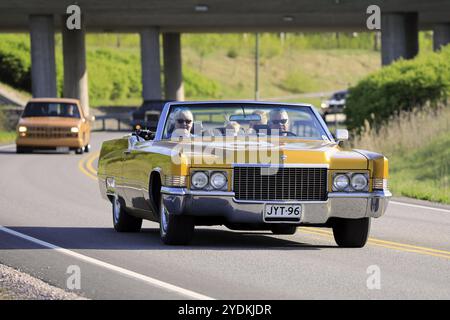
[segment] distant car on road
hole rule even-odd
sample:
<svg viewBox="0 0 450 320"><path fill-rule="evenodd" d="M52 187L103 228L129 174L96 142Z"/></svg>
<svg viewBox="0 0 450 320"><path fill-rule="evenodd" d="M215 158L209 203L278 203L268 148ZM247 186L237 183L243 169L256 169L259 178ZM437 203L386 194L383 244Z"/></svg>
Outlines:
<svg viewBox="0 0 450 320"><path fill-rule="evenodd" d="M322 115L325 120L326 115L329 114L333 114L342 113L344 108L345 108L346 98L348 94L348 90L342 90L334 93L333 94L329 99L323 102L321 106L323 110L323 111Z"/></svg>
<svg viewBox="0 0 450 320"><path fill-rule="evenodd" d="M370 219L383 216L392 193L387 189L388 161L383 155L363 150L345 151L339 146L338 141L348 139L348 130L338 129L334 138L316 110L310 105L254 102L250 101L174 102L165 104L155 132L138 130L121 138L103 142L98 163L98 178L101 195L112 204L113 227L120 232L140 232L143 219L159 222L161 240L166 244L186 244L191 240L196 225L223 225L234 230L270 230L275 234L295 234L297 226L332 227L337 245L345 247L362 247L366 243L370 228Z"/></svg>
<svg viewBox="0 0 450 320"><path fill-rule="evenodd" d="M29 100L21 116L17 126L17 130L16 149L17 153L24 153L39 149L51 149L59 151L65 151L74 150L76 154L81 154L90 150L90 139L91 123L95 117L85 115L79 101L75 99L49 98L38 98Z"/></svg>
<svg viewBox="0 0 450 320"><path fill-rule="evenodd" d="M132 115L131 125L134 130L139 129L148 129L156 132L156 127L162 110L165 104L172 100L145 100L139 109L133 112Z"/></svg>

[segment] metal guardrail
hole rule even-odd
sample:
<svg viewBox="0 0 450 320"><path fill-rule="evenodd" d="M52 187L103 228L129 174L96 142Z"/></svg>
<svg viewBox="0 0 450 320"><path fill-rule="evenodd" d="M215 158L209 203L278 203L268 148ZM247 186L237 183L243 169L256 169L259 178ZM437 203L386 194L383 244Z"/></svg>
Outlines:
<svg viewBox="0 0 450 320"><path fill-rule="evenodd" d="M127 130L130 125L131 121L131 114L127 113L115 113L111 114L95 116L95 122L100 121L102 122L101 129L96 128L92 131L101 131L112 130L107 128L106 124L107 120L116 120L117 122L117 131L122 131L124 125L128 127L126 128Z"/></svg>

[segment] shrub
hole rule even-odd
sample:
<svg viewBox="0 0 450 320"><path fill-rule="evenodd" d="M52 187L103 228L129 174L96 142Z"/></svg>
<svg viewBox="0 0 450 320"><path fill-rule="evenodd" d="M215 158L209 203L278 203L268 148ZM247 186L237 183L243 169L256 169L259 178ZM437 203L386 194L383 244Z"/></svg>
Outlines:
<svg viewBox="0 0 450 320"><path fill-rule="evenodd" d="M445 102L450 92L450 45L440 52L423 55L413 60L400 60L367 77L350 89L346 104L345 112L347 119L347 125L350 130L355 130L358 134L362 129L366 120L376 130L390 118L398 115L402 111L409 111L415 108L420 108L427 104L434 106L441 102Z"/></svg>
<svg viewBox="0 0 450 320"><path fill-rule="evenodd" d="M29 43L26 37L22 36L17 36L3 35L0 44L0 80L14 87L28 91L31 91L31 71L30 52Z"/></svg>
<svg viewBox="0 0 450 320"><path fill-rule="evenodd" d="M234 59L238 57L238 50L237 52L236 48L229 48L227 52L227 57L228 57L232 59Z"/></svg>

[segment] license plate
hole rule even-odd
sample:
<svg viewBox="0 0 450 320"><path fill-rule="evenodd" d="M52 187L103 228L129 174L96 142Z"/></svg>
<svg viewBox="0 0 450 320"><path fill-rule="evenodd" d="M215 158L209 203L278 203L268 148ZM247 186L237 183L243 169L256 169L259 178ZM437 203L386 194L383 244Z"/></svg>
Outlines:
<svg viewBox="0 0 450 320"><path fill-rule="evenodd" d="M301 220L302 212L302 204L265 204L263 218L264 216L264 221L269 222L276 222L283 221L287 222L290 221L297 222Z"/></svg>

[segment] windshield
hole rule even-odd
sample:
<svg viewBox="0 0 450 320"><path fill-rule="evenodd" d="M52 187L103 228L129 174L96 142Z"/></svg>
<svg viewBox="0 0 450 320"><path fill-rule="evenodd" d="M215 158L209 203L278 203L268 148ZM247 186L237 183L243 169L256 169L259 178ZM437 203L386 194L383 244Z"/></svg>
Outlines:
<svg viewBox="0 0 450 320"><path fill-rule="evenodd" d="M31 102L26 105L22 117L63 117L80 118L80 115L78 107L76 104L64 103L59 103L37 102Z"/></svg>
<svg viewBox="0 0 450 320"><path fill-rule="evenodd" d="M337 100L341 100L346 98L346 96L347 92L343 91L344 92L340 92L334 93L331 99Z"/></svg>
<svg viewBox="0 0 450 320"><path fill-rule="evenodd" d="M232 104L208 104L194 105L196 104L173 105L169 111L163 134L163 139L169 139L177 137L220 136L271 136L275 135L279 136L315 140L329 140L327 134L323 128L310 107L300 106L257 104L234 103Z"/></svg>

